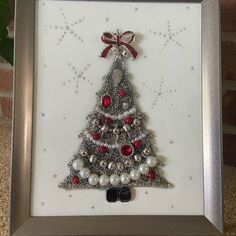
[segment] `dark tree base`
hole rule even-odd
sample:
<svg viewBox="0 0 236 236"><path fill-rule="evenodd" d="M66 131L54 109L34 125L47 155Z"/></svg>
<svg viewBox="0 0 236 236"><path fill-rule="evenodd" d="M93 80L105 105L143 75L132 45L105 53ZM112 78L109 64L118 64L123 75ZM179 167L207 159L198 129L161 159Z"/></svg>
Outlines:
<svg viewBox="0 0 236 236"><path fill-rule="evenodd" d="M106 194L106 198L108 202L117 202L115 201L120 200L122 202L129 202L131 199L131 189L128 187L124 187L120 188L111 188L107 190Z"/></svg>
<svg viewBox="0 0 236 236"><path fill-rule="evenodd" d="M119 194L118 196L119 193L118 188L111 188L107 190L106 194L106 198L108 202L116 202L118 198Z"/></svg>

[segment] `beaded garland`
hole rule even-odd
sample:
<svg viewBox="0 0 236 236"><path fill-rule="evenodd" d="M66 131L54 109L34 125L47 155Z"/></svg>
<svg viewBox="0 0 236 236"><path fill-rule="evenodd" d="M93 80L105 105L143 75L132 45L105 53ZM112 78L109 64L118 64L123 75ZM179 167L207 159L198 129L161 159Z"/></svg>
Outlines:
<svg viewBox="0 0 236 236"><path fill-rule="evenodd" d="M58 187L66 189L108 189L114 187L161 187L168 188L173 186L165 178L160 175L159 168L164 165L157 157L153 147L152 141L154 137L151 132L146 130L145 126L146 116L139 111L136 101L137 96L130 82L130 76L127 71L125 66L124 57L127 56L127 50L135 59L137 55L135 50L131 44L134 40L134 32L128 31L120 35L120 33L112 34L113 38L112 44L106 48L107 52L104 54L104 50L102 56L105 57L112 48L115 53L114 61L108 73L103 79L104 81L101 89L97 94L97 100L95 109L87 117L87 127L80 133L81 143L78 151L68 164L70 173ZM114 43L117 38L124 41L121 48L118 41ZM108 37L109 34L104 33L102 37Z"/></svg>

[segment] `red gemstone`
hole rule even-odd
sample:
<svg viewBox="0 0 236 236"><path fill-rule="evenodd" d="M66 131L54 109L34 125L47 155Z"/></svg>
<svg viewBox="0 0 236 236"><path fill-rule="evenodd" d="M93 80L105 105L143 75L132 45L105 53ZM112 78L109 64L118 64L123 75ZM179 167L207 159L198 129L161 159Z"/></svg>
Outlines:
<svg viewBox="0 0 236 236"><path fill-rule="evenodd" d="M107 108L108 107L111 105L111 97L107 95L105 95L102 99L102 103L103 107Z"/></svg>
<svg viewBox="0 0 236 236"><path fill-rule="evenodd" d="M135 142L134 140L133 146L138 149L140 149L142 145L142 141L140 140L136 140Z"/></svg>
<svg viewBox="0 0 236 236"><path fill-rule="evenodd" d="M123 89L121 89L118 94L121 98L122 97L126 96L126 91Z"/></svg>
<svg viewBox="0 0 236 236"><path fill-rule="evenodd" d="M104 118L104 123L108 125L110 125L112 121L111 118L107 117Z"/></svg>
<svg viewBox="0 0 236 236"><path fill-rule="evenodd" d="M131 125L132 124L134 119L133 118L132 116L127 116L127 118L126 116L124 120L125 124L127 124Z"/></svg>
<svg viewBox="0 0 236 236"><path fill-rule="evenodd" d="M80 183L80 180L78 176L74 176L73 178L73 182L76 186L77 185Z"/></svg>
<svg viewBox="0 0 236 236"><path fill-rule="evenodd" d="M133 148L129 145L123 145L120 150L120 151L123 156L128 157L132 155L133 153Z"/></svg>
<svg viewBox="0 0 236 236"><path fill-rule="evenodd" d="M102 136L98 133L93 133L92 136L94 140L99 140L101 137Z"/></svg>
<svg viewBox="0 0 236 236"><path fill-rule="evenodd" d="M156 178L156 173L153 171L149 171L147 174L148 179L151 180L155 180Z"/></svg>
<svg viewBox="0 0 236 236"><path fill-rule="evenodd" d="M99 148L99 152L103 154L108 152L108 148L106 146L102 146Z"/></svg>

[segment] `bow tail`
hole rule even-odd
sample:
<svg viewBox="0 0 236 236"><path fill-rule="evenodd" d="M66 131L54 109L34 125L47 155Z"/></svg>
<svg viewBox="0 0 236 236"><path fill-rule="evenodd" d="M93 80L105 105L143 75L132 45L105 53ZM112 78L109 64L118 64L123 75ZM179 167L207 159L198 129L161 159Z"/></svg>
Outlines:
<svg viewBox="0 0 236 236"><path fill-rule="evenodd" d="M128 49L133 56L134 60L136 58L138 54L134 47L132 47L132 46L128 44L123 42L122 44Z"/></svg>
<svg viewBox="0 0 236 236"><path fill-rule="evenodd" d="M102 57L106 58L107 55L110 50L110 49L114 46L110 45L108 46L102 51L101 56Z"/></svg>

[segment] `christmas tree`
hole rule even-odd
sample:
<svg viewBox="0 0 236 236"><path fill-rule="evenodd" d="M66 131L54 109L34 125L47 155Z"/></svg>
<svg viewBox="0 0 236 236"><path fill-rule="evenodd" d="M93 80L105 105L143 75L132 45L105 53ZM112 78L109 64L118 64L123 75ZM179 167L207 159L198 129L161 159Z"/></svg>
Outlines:
<svg viewBox="0 0 236 236"><path fill-rule="evenodd" d="M101 40L108 45L101 54L102 57L106 57L111 48L115 55L113 63L108 73L103 79L104 81L101 89L97 94L97 100L95 109L87 117L87 127L80 133L81 143L78 151L68 165L70 173L59 186L66 189L86 189L90 188L99 189L116 189L121 188L129 190L129 187L162 187L167 188L173 186L159 174L159 168L163 165L157 156L153 147L153 134L145 128L146 116L140 112L136 100L137 96L130 81L130 76L127 72L124 61L126 56L130 53L136 59L137 53L132 45L135 35L130 31L126 31L124 34L118 34L104 33Z"/></svg>

